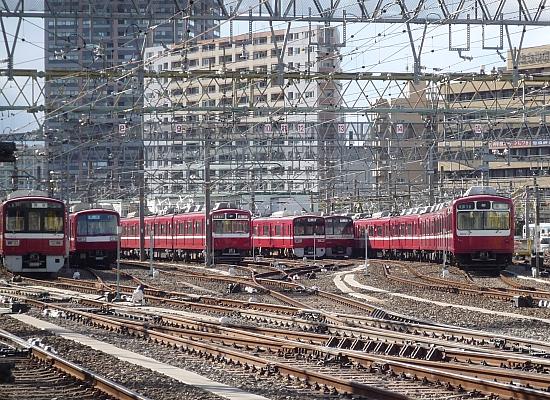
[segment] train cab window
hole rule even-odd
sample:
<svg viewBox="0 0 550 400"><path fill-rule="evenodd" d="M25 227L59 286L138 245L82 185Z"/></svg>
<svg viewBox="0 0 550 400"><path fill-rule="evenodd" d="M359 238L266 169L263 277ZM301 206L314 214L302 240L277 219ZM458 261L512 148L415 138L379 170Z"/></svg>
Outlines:
<svg viewBox="0 0 550 400"><path fill-rule="evenodd" d="M6 230L13 232L23 232L25 229L25 217L21 211L17 209L13 208L14 209L8 209L8 214L6 217Z"/></svg>
<svg viewBox="0 0 550 400"><path fill-rule="evenodd" d="M323 219L319 219L321 220L316 221L313 232L314 235L325 235L325 224Z"/></svg>
<svg viewBox="0 0 550 400"><path fill-rule="evenodd" d="M57 210L46 210L44 214L44 228L46 232L63 232L63 216L59 214Z"/></svg>
<svg viewBox="0 0 550 400"><path fill-rule="evenodd" d="M369 226L368 228L369 236L373 236L374 234L374 228L373 226Z"/></svg>
<svg viewBox="0 0 550 400"><path fill-rule="evenodd" d="M377 229L377 236L382 236L382 226L378 226Z"/></svg>
<svg viewBox="0 0 550 400"><path fill-rule="evenodd" d="M258 226L254 226L253 228L253 232L254 236L258 236L259 235L259 231Z"/></svg>
<svg viewBox="0 0 550 400"><path fill-rule="evenodd" d="M41 229L40 219L40 215L39 211L29 211L28 214L28 230L31 231L40 231Z"/></svg>

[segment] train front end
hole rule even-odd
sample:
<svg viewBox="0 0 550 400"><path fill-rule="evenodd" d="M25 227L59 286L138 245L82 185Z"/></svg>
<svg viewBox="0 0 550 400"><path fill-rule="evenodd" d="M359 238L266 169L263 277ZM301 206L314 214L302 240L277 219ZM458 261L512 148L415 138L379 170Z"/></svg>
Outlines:
<svg viewBox="0 0 550 400"><path fill-rule="evenodd" d="M325 242L326 252L326 256L334 258L349 257L352 255L354 245L353 222L352 217L342 216L325 216L325 232L326 238Z"/></svg>
<svg viewBox="0 0 550 400"><path fill-rule="evenodd" d="M452 252L458 265L465 267L476 268L504 268L511 263L514 249L514 213L512 200L504 197L489 195L461 197L453 202L453 235Z"/></svg>
<svg viewBox="0 0 550 400"><path fill-rule="evenodd" d="M98 268L104 268L109 267L116 261L117 245L117 229L119 225L120 218L118 213L112 210L92 209L90 210L80 211L71 215L70 219L71 225L70 229L71 233L70 238L70 259L71 265L88 266Z"/></svg>
<svg viewBox="0 0 550 400"><path fill-rule="evenodd" d="M326 253L325 232L325 221L323 217L311 216L302 216L293 218L293 255L299 258L305 257L316 258L320 258L324 257Z"/></svg>
<svg viewBox="0 0 550 400"><path fill-rule="evenodd" d="M212 247L215 260L229 262L240 262L251 251L251 212L237 209L221 209L211 212L212 224Z"/></svg>
<svg viewBox="0 0 550 400"><path fill-rule="evenodd" d="M67 251L67 246L65 228L65 206L62 201L46 197L18 197L4 202L2 206L1 228L2 228L1 252L5 269L15 273L56 273L63 267Z"/></svg>

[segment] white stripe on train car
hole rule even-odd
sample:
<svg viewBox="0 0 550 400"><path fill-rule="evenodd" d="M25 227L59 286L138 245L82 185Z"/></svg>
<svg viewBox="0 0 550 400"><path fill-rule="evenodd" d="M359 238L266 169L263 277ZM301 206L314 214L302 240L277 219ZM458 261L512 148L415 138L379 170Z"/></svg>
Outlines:
<svg viewBox="0 0 550 400"><path fill-rule="evenodd" d="M112 242L117 240L117 236L109 236L105 235L107 236L77 236L77 241L80 242L92 243L107 242Z"/></svg>
<svg viewBox="0 0 550 400"><path fill-rule="evenodd" d="M446 234L444 235L415 236L384 237L386 236L378 237L369 236L369 241L394 240L423 240L446 239L450 239L453 237L452 234ZM510 231L506 232L507 231L502 232L490 231L479 230L475 231L471 231L471 234L463 235L456 235L462 237L489 237L494 236L501 237L505 237L510 235ZM355 238L356 241L365 241L364 237L359 238Z"/></svg>
<svg viewBox="0 0 550 400"><path fill-rule="evenodd" d="M354 239L354 235L350 234L352 235L326 235L325 238L328 239Z"/></svg>
<svg viewBox="0 0 550 400"><path fill-rule="evenodd" d="M13 233L7 232L4 234L4 238L9 239L63 239L65 235L64 233Z"/></svg>
<svg viewBox="0 0 550 400"><path fill-rule="evenodd" d="M314 235L308 236L310 235L304 236L298 236L300 235L292 237L293 236L253 236L253 239L261 239L282 240L303 239L309 239L324 240L326 236L322 235L323 236L319 235L312 236Z"/></svg>
<svg viewBox="0 0 550 400"><path fill-rule="evenodd" d="M501 236L509 236L510 234L510 230L457 230L457 236L464 237L474 236L478 237Z"/></svg>

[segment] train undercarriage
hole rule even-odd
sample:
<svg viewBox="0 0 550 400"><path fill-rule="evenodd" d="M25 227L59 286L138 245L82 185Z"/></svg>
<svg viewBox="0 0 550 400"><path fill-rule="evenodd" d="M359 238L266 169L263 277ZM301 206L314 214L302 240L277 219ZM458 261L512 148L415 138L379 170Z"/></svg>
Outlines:
<svg viewBox="0 0 550 400"><path fill-rule="evenodd" d="M443 264L444 260L446 264L455 266L463 269L476 270L502 270L512 264L512 254L490 252L486 251L482 251L467 253L456 253L440 251L412 250L377 250L369 249L368 258L375 258L401 260L428 262Z"/></svg>

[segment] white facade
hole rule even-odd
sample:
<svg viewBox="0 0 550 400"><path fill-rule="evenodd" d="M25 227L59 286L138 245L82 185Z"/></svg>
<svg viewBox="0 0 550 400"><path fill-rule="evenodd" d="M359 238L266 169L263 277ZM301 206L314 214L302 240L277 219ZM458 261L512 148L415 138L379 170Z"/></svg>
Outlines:
<svg viewBox="0 0 550 400"><path fill-rule="evenodd" d="M35 140L30 141L16 142L16 163L4 162L0 162L0 192L3 198L15 188L33 190L40 189L45 190L48 186L47 175L47 164L45 144L43 141Z"/></svg>
<svg viewBox="0 0 550 400"><path fill-rule="evenodd" d="M340 70L338 31L334 28L314 27L310 32L308 28L290 29L285 46L285 30L262 32L237 36L231 41L227 37L199 42L195 45L185 47L175 46L169 56L163 56L166 52L163 47L147 48L145 54L145 62L149 70L160 72L164 71L193 70L240 71L244 78L249 70L265 74L265 79L245 80L223 79L223 72L219 78L204 78L187 81L170 78L159 78L146 83L145 106L157 107L168 106L183 109L164 114L147 115L145 119L145 160L147 191L156 203L169 202L202 201L204 178L204 139L207 132L211 138L210 162L211 188L213 199L228 199L241 203L276 204L279 196L311 207L311 194L319 193L321 146L318 136L335 137L338 114L331 112L312 112L306 115L293 115L286 112L295 106L316 108L340 104L339 83L332 81L320 81L301 79L290 82L279 79L277 73L282 65L285 71L331 72ZM208 111L208 107L217 107L227 105L231 112ZM283 49L284 53L282 61L277 56Z"/></svg>

